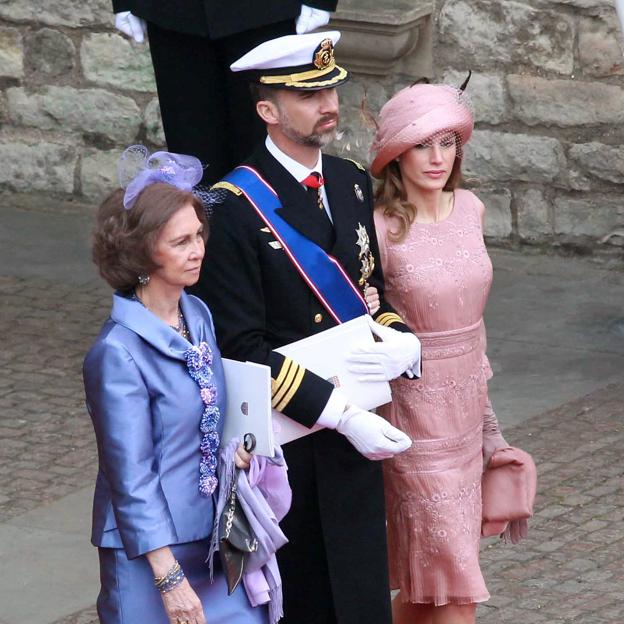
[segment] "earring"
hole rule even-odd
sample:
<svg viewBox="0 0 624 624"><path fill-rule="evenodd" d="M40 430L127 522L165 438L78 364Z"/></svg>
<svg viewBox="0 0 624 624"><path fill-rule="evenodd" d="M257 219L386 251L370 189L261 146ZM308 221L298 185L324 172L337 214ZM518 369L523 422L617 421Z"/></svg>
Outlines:
<svg viewBox="0 0 624 624"><path fill-rule="evenodd" d="M138 282L141 286L145 286L149 283L150 279L149 275L142 274L138 276Z"/></svg>

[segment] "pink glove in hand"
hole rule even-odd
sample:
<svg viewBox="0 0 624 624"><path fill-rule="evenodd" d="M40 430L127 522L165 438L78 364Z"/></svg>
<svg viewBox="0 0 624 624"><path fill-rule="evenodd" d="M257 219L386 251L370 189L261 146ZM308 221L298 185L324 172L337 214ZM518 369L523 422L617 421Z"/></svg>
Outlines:
<svg viewBox="0 0 624 624"><path fill-rule="evenodd" d="M506 542L510 540L512 544L516 544L522 540L520 539L526 539L528 535L528 519L520 519L518 520L514 520L509 522L505 530L501 536Z"/></svg>
<svg viewBox="0 0 624 624"><path fill-rule="evenodd" d="M485 405L483 419L483 470L485 470L493 454L497 449L502 448L509 447L500 430L498 421L489 398L488 398Z"/></svg>

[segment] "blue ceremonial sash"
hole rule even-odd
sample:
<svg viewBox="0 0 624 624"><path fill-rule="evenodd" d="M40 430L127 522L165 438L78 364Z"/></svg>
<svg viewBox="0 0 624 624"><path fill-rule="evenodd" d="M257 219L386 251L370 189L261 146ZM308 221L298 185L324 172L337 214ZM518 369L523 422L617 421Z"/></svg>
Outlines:
<svg viewBox="0 0 624 624"><path fill-rule="evenodd" d="M241 191L281 245L291 262L325 308L337 323L342 323L368 313L368 308L363 297L337 260L303 235L275 212L282 207L276 192L261 176L256 170L244 165L235 169L224 177L224 181L233 185Z"/></svg>

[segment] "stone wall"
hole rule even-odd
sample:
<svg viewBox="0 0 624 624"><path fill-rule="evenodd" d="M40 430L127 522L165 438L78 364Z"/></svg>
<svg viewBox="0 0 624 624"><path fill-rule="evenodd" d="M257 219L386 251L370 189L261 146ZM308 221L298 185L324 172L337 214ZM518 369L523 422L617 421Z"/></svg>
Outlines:
<svg viewBox="0 0 624 624"><path fill-rule="evenodd" d="M111 0L27 0L0 0L0 158L4 164L0 169L0 188L6 192L31 193L44 204L49 196L82 205L97 202L116 185L115 166L122 147L135 142L143 142L153 147L164 143L148 46L132 43L112 30Z"/></svg>
<svg viewBox="0 0 624 624"><path fill-rule="evenodd" d="M352 56L378 50L385 65L360 63L354 80L342 89L343 133L333 151L366 162L373 131L361 122L360 105L365 92L371 109L375 112L394 91L424 76L459 84L471 68L474 74L469 89L474 101L477 128L467 151L465 170L470 184L483 197L488 208L487 234L493 239L513 243L550 245L600 253L624 245L624 203L620 198L624 176L624 65L619 28L610 0L341 0L336 20L339 26L355 19L362 35L343 44ZM50 195L77 204L93 204L115 185L115 164L122 147L137 141L156 148L164 143L147 45L134 44L113 31L110 0L0 0L0 159L0 189L6 194L27 194L43 204ZM403 58L391 63L383 33L397 30ZM413 15L419 36L411 39L401 28L407 14Z"/></svg>
<svg viewBox="0 0 624 624"><path fill-rule="evenodd" d="M546 245L584 253L619 254L624 243L624 203L622 196L624 177L624 65L622 38L611 0L437 0L433 15L433 80L460 85L470 68L474 73L468 90L473 98L477 130L466 151L464 172L469 184L485 201L487 208L486 231L491 239L514 244ZM350 150L365 160L371 133L358 122L355 108L366 88L371 108L377 110L391 89L411 82L418 73L385 76L361 76L345 89L343 100L350 106L345 137L339 151L346 155Z"/></svg>
<svg viewBox="0 0 624 624"><path fill-rule="evenodd" d="M436 50L437 68L441 79L457 82L469 67L478 68L472 87L479 126L468 153L467 172L479 180L479 192L487 197L489 209L488 231L494 236L583 248L598 240L607 238L606 246L624 243L623 236L608 236L624 223L624 203L621 198L624 180L624 65L621 34L611 0L533 0L522 2L482 0L448 0L440 4Z"/></svg>

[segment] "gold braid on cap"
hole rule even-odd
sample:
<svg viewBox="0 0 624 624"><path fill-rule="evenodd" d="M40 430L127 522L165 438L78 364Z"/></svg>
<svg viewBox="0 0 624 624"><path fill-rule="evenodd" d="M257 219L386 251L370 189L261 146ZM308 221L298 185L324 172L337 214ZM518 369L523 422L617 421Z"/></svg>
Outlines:
<svg viewBox="0 0 624 624"><path fill-rule="evenodd" d="M314 51L312 62L316 69L285 75L270 75L260 77L260 83L268 85L283 85L287 87L327 87L345 78L348 72L335 64L333 41L329 38L325 38ZM334 71L334 69L338 69L339 73L335 76L324 81L308 82L316 78L320 78Z"/></svg>

